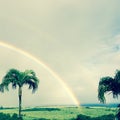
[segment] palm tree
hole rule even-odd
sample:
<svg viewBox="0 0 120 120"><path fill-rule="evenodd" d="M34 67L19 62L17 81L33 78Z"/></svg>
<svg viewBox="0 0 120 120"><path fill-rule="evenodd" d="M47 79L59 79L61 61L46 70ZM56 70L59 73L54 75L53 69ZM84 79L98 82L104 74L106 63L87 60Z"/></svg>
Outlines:
<svg viewBox="0 0 120 120"><path fill-rule="evenodd" d="M106 77L102 77L99 82L98 89L98 98L100 102L105 103L106 102L105 95L104 97L105 93L112 93L113 97L114 98L118 98L118 95L120 95L120 70L117 70L115 74L114 78L108 76ZM117 119L120 120L120 105L119 103L118 108L116 116Z"/></svg>
<svg viewBox="0 0 120 120"><path fill-rule="evenodd" d="M7 90L9 90L9 84L12 84L12 88L15 89L16 89L18 85L18 89L19 105L19 118L23 117L21 116L22 100L22 89L23 85L28 85L28 87L30 90L31 88L33 93L37 90L39 81L37 77L36 76L35 72L32 70L25 70L24 72L20 72L19 70L14 69L10 69L7 73L3 78L2 83L0 85L0 91L3 92L4 92L5 88Z"/></svg>
<svg viewBox="0 0 120 120"><path fill-rule="evenodd" d="M105 103L106 102L105 95L104 94L108 92L112 92L113 90L114 83L114 79L112 77L106 76L108 77L102 77L100 80L98 88L98 98L100 102Z"/></svg>
<svg viewBox="0 0 120 120"><path fill-rule="evenodd" d="M104 77L101 78L99 82L98 89L98 98L100 102L105 103L106 102L105 95L104 97L105 93L112 93L113 94L113 98L118 98L118 95L120 95L120 70L117 70L115 74L114 78L108 76Z"/></svg>

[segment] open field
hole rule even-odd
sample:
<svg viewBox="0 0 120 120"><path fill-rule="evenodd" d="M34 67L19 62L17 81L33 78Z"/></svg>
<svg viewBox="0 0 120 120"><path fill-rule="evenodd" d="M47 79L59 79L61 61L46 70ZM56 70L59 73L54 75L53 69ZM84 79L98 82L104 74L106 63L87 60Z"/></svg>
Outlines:
<svg viewBox="0 0 120 120"><path fill-rule="evenodd" d="M89 116L95 118L93 117L97 117L110 114L115 114L116 112L116 108L99 107L61 107L57 106L59 107L47 107L27 108L23 109L22 113L23 115L24 120L39 120L41 118L53 120L74 120L77 116L77 115L81 114ZM14 113L18 113L18 109L14 108L15 109L1 109L0 112L8 114L6 113L8 113L12 115Z"/></svg>

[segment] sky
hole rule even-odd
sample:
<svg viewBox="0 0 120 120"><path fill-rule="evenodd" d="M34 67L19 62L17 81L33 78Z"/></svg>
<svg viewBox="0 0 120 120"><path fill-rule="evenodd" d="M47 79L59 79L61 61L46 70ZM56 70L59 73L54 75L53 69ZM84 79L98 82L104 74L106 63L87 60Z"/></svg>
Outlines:
<svg viewBox="0 0 120 120"><path fill-rule="evenodd" d="M79 102L80 103L99 103L97 97L97 93L98 83L101 77L108 76L113 77L116 69L120 69L120 13L119 15L120 7L119 8L120 0L98 0L100 1L92 0L50 0L23 0L19 1L13 0L0 0L0 41L13 46L22 50L34 56L41 61L48 67L58 75L67 86ZM42 105L65 104L72 104L74 103L70 96L61 83L47 70L44 67L28 57L19 53L4 47L0 45L0 54L1 52L0 61L0 76L2 82L2 78L10 68L14 68L19 69L23 71L26 69L33 69L36 73L40 80L39 89L35 94L31 94L31 90L27 90L27 85L24 89L23 100L23 106L37 105L36 106ZM15 106L18 104L17 97L17 90L10 89L10 91L0 95L0 105L7 106ZM119 102L118 100L114 100L111 95L107 95L107 102Z"/></svg>

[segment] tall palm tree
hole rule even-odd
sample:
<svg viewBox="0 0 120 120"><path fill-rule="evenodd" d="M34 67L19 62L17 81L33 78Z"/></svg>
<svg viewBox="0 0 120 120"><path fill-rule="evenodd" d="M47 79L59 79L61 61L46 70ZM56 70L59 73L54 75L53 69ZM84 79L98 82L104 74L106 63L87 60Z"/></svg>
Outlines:
<svg viewBox="0 0 120 120"><path fill-rule="evenodd" d="M115 74L114 78L108 76L104 77L101 78L99 82L98 89L98 98L100 102L105 103L106 102L105 95L104 97L105 93L112 93L113 94L113 98L118 98L118 95L120 95L120 70L117 70Z"/></svg>
<svg viewBox="0 0 120 120"><path fill-rule="evenodd" d="M18 71L20 70L14 69L10 69L7 73L3 78L2 83L0 85L0 91L3 92L4 92L5 88L7 90L9 90L9 84L12 84L12 88L15 89L16 89L18 85L18 89L19 105L19 118L21 118L21 114L22 102L22 89L23 85L28 85L28 87L30 90L31 88L33 93L37 90L39 81L37 77L36 76L35 72L32 70L26 70L23 72Z"/></svg>

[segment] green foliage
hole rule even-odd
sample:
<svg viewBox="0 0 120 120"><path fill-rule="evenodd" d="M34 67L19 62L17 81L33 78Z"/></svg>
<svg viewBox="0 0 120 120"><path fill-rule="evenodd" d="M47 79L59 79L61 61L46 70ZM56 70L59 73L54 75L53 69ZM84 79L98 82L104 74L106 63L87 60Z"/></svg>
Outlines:
<svg viewBox="0 0 120 120"><path fill-rule="evenodd" d="M113 98L118 98L118 96L120 93L120 70L117 70L114 77L113 78L108 76L104 77L101 78L99 82L98 89L98 98L100 102L104 103L105 102L105 98L104 94L109 92L113 94Z"/></svg>
<svg viewBox="0 0 120 120"><path fill-rule="evenodd" d="M25 112L26 110L26 112L31 111L60 111L60 109L58 108L30 108L32 109L27 109L21 110Z"/></svg>
<svg viewBox="0 0 120 120"><path fill-rule="evenodd" d="M23 72L20 71L15 69L10 69L7 73L3 78L2 83L0 85L0 91L3 92L4 92L5 88L7 90L9 90L8 86L10 85L8 84L12 84L12 87L15 88L18 86L21 87L25 84L27 84L29 87L29 89L32 89L33 93L38 87L38 85L39 81L37 77L36 76L35 72L32 70L26 70Z"/></svg>
<svg viewBox="0 0 120 120"><path fill-rule="evenodd" d="M85 115L79 114L76 119L77 120L91 120L91 117Z"/></svg>
<svg viewBox="0 0 120 120"><path fill-rule="evenodd" d="M0 113L0 120L19 120L19 119L17 115L18 114L13 114L11 117L10 114L8 114ZM20 120L24 120L22 118Z"/></svg>
<svg viewBox="0 0 120 120"><path fill-rule="evenodd" d="M106 76L108 77L102 77L99 82L98 91L98 98L100 101L100 102L104 103L105 102L105 98L104 94L108 92L113 91L113 89L115 85L115 81L112 77Z"/></svg>
<svg viewBox="0 0 120 120"><path fill-rule="evenodd" d="M32 119L35 120L48 120L50 119L43 118L40 118L36 119Z"/></svg>
<svg viewBox="0 0 120 120"><path fill-rule="evenodd" d="M85 107L62 107L56 106L58 107L52 107L52 106L49 108L53 108L53 110L51 109L48 108L50 107L44 107L47 109L41 109L41 107L36 109L37 110L33 109L33 111L29 107L30 111L27 109L29 108L23 109L27 111L22 111L22 114L23 120L43 120L41 119L46 120L75 120L79 114L81 114L87 116L91 118L99 118L103 116L106 117L104 116L108 117L109 114L111 114L115 115L116 113L116 108L99 107L94 107L96 108L92 107L87 108ZM8 108L10 109L1 109L0 112L2 112L6 114L10 114L11 117L14 113L17 113L18 109L14 108L15 109L11 108L13 109ZM102 118L101 120L103 120Z"/></svg>
<svg viewBox="0 0 120 120"><path fill-rule="evenodd" d="M57 108L61 110L60 111L56 109L55 111L55 109L52 111L51 112L44 109L43 111L28 111L24 112L23 110L23 115L21 119L17 117L19 116L15 113L16 109L7 109L9 110L5 109L1 110L0 111L5 113L0 113L0 120L114 120L115 116L115 108L113 109L114 108L109 109L111 108L93 108L89 109L91 108L78 107L80 108L76 107L59 107Z"/></svg>
<svg viewBox="0 0 120 120"><path fill-rule="evenodd" d="M116 72L114 78L108 76L104 77L101 78L99 82L98 89L98 98L100 102L105 103L106 99L105 101L105 97L104 94L108 92L112 93L113 94L113 98L118 98L118 95L120 95L120 70L116 70ZM118 109L118 111L116 115L116 117L120 120L120 109Z"/></svg>
<svg viewBox="0 0 120 120"><path fill-rule="evenodd" d="M113 120L115 117L113 114L105 115L98 117L92 118L92 117L80 114L79 114L75 120Z"/></svg>

